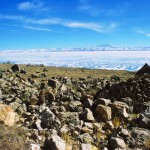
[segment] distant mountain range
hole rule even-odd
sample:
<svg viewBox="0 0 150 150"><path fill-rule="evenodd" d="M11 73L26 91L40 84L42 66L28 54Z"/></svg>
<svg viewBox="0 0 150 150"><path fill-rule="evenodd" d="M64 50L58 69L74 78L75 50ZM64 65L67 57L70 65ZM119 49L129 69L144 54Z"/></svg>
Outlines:
<svg viewBox="0 0 150 150"><path fill-rule="evenodd" d="M95 47L83 48L58 48L48 49L51 51L150 51L150 46L148 47L128 47L130 46L125 47L113 46L109 44L102 44L104 45L99 45Z"/></svg>
<svg viewBox="0 0 150 150"><path fill-rule="evenodd" d="M72 47L64 48L56 48L40 49L34 49L22 50L24 49L20 50L22 49L18 50L15 50L15 52L17 51L20 52L18 51L23 51L38 52L36 51L43 52L48 52L63 51L150 51L150 46L148 47L133 47L125 46L127 47L123 46L125 47L117 46L113 46L109 44L101 44L103 45L99 45L95 47L83 48L80 47L76 48L70 48ZM10 52L14 52L11 50L5 50L6 53L6 51Z"/></svg>
<svg viewBox="0 0 150 150"><path fill-rule="evenodd" d="M109 44L102 44L104 45L99 45L95 48L98 50L105 51L135 51L133 50L138 51L139 51L143 50L148 51L150 50L150 46L148 47L130 47L132 46L128 47L130 46L123 47L119 46L121 47L117 46L113 46Z"/></svg>

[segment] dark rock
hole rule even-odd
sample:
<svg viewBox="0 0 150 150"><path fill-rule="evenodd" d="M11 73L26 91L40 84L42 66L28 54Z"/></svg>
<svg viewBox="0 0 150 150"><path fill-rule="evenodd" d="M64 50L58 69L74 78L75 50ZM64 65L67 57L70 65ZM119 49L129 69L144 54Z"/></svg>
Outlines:
<svg viewBox="0 0 150 150"><path fill-rule="evenodd" d="M49 79L48 82L48 86L51 86L53 88L57 88L61 85L60 84L58 81L51 79Z"/></svg>
<svg viewBox="0 0 150 150"><path fill-rule="evenodd" d="M20 73L26 74L28 72L26 70L22 69L21 68Z"/></svg>
<svg viewBox="0 0 150 150"><path fill-rule="evenodd" d="M120 81L120 77L115 75L113 75L112 77L111 75L111 80L118 81Z"/></svg>
<svg viewBox="0 0 150 150"><path fill-rule="evenodd" d="M47 145L46 148L48 148L52 150L66 150L66 145L64 140L62 139L60 139L62 138L57 135L53 135L49 141L47 141Z"/></svg>
<svg viewBox="0 0 150 150"><path fill-rule="evenodd" d="M18 65L16 64L12 66L11 67L12 71L15 72L19 71L20 69Z"/></svg>
<svg viewBox="0 0 150 150"><path fill-rule="evenodd" d="M144 76L142 75L146 74L150 75L150 66L146 63L141 69L137 71L135 75L138 76Z"/></svg>
<svg viewBox="0 0 150 150"><path fill-rule="evenodd" d="M125 144L124 140L118 137L111 137L109 141L110 147L111 150L128 150L126 148L126 144Z"/></svg>
<svg viewBox="0 0 150 150"><path fill-rule="evenodd" d="M146 113L148 114L140 114L140 115L138 119L138 126L142 128L150 129L150 113Z"/></svg>

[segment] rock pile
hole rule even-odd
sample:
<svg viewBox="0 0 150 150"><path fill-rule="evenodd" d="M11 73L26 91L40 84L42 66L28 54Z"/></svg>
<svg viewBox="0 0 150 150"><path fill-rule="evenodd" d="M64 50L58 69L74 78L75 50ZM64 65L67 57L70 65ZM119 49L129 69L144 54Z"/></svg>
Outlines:
<svg viewBox="0 0 150 150"><path fill-rule="evenodd" d="M55 77L46 80L42 80L42 77L37 76L36 78L41 78L40 82L35 81L35 76L31 75L26 79L22 77L22 72L20 72L20 67L15 65L12 70L3 70L0 80L0 123L6 125L11 126L20 125L25 131L26 139L26 143L31 144L31 147L39 147L43 150L91 150L95 149L112 150L125 150L148 149L149 147L148 142L150 142L150 79L148 76L140 77L136 77L122 82L120 78L107 80L105 78L101 79L95 79L79 78L79 80L73 78L63 77ZM44 69L42 73L46 73Z"/></svg>
<svg viewBox="0 0 150 150"><path fill-rule="evenodd" d="M136 76L145 76L143 75L147 76L150 76L150 66L146 63L141 69L136 72Z"/></svg>

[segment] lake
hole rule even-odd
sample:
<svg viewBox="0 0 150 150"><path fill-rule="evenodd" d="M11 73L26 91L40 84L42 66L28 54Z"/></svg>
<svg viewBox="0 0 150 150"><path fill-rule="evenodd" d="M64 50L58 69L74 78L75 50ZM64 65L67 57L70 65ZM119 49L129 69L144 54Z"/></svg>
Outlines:
<svg viewBox="0 0 150 150"><path fill-rule="evenodd" d="M85 68L100 69L104 69L123 70L136 71L139 69L146 63L150 64L150 51L85 51L65 52L58 52L42 51L38 51L32 50L34 51L27 51L29 50L23 51L0 51L0 63L6 62L8 61L19 64L30 64L28 63L35 64L42 64L50 66L67 67L78 67Z"/></svg>

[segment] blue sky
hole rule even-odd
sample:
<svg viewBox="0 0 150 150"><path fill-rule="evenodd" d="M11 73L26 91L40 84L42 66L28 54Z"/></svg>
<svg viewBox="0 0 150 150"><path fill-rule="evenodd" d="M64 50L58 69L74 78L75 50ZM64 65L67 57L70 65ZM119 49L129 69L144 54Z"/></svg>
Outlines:
<svg viewBox="0 0 150 150"><path fill-rule="evenodd" d="M40 48L65 47L93 47L102 44L109 44L119 46L150 46L150 1L148 0L0 0L0 50L7 49L31 49L35 48L40 49Z"/></svg>

